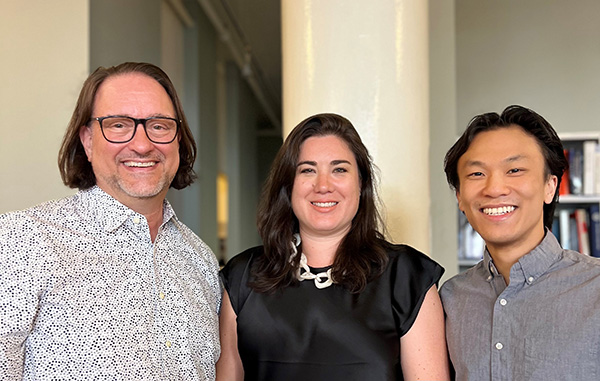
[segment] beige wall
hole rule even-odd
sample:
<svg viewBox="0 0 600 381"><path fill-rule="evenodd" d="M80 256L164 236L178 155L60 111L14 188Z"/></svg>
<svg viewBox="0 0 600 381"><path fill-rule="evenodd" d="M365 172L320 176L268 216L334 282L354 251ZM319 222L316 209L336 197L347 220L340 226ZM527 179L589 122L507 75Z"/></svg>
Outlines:
<svg viewBox="0 0 600 381"><path fill-rule="evenodd" d="M57 1L35 0L2 0L0 15L0 176L0 213L27 207L51 198L58 198L73 192L62 184L57 165L57 155L62 137L70 118L82 83L88 75L89 40L88 35L88 0L63 0Z"/></svg>
<svg viewBox="0 0 600 381"><path fill-rule="evenodd" d="M490 111L500 111L509 104L521 104L541 113L559 132L600 130L596 115L600 104L600 51L599 47L600 27L600 1L592 0L565 1L561 0L504 0L500 1L456 0L456 31L458 131L462 132L473 115Z"/></svg>
<svg viewBox="0 0 600 381"><path fill-rule="evenodd" d="M458 269L457 246L457 214L456 199L453 193L447 185L443 168L443 160L445 153L455 140L456 122L456 90L455 21L454 16L455 0L429 0L429 30L430 44L429 48L430 60L430 145L429 149L430 167L429 171L431 192L431 251L430 255L446 269L443 280L455 275Z"/></svg>

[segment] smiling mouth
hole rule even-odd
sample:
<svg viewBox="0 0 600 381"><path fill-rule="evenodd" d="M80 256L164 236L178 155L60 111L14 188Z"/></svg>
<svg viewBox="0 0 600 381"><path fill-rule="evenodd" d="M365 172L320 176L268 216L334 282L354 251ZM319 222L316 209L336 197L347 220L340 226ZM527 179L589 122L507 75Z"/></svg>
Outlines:
<svg viewBox="0 0 600 381"><path fill-rule="evenodd" d="M319 207L330 207L334 206L338 204L338 202L311 202L311 204L316 206Z"/></svg>
<svg viewBox="0 0 600 381"><path fill-rule="evenodd" d="M492 216L498 216L506 214L513 212L516 208L515 206L503 206L505 207L491 208L482 208L481 210L484 214Z"/></svg>
<svg viewBox="0 0 600 381"><path fill-rule="evenodd" d="M139 167L144 168L151 167L157 164L155 163L157 162L139 162L127 161L129 162L124 162L124 165L130 167Z"/></svg>

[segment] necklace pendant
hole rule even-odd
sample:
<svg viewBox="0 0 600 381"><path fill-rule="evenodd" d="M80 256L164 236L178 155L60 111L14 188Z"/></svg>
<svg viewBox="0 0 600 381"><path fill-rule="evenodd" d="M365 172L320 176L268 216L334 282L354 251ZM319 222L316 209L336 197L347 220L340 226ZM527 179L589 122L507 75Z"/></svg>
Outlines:
<svg viewBox="0 0 600 381"><path fill-rule="evenodd" d="M328 269L326 272L318 273L314 279L315 286L319 289L322 289L330 286L334 283L333 282L331 275L331 269Z"/></svg>
<svg viewBox="0 0 600 381"><path fill-rule="evenodd" d="M334 283L331 274L332 268L328 269L326 272L322 272L317 274L313 274L310 268L307 263L307 259L304 253L301 253L300 260L300 265L296 272L296 276L299 281L309 280L312 279L317 289L321 289L326 288L330 286ZM292 254L289 260L291 263L293 259L298 253L296 247L300 245L301 240L299 234L295 234L293 240L291 244L292 250Z"/></svg>

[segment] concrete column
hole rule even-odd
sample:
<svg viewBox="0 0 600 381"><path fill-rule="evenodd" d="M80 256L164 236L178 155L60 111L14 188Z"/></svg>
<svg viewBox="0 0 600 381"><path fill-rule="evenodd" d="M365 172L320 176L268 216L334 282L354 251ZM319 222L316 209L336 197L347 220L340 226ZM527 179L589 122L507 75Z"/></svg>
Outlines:
<svg viewBox="0 0 600 381"><path fill-rule="evenodd" d="M429 137L428 10L428 2L419 0L352 0L282 0L283 106L284 135L307 116L322 112L333 112L345 116L355 125L380 170L380 195L385 206L384 213L392 241L408 243L429 254L430 244Z"/></svg>

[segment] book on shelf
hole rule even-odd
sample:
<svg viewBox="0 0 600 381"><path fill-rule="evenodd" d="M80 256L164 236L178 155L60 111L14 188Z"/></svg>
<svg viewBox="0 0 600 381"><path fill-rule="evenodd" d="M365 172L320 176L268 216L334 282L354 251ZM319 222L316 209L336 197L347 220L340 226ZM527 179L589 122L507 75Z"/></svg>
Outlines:
<svg viewBox="0 0 600 381"><path fill-rule="evenodd" d="M574 195L581 195L583 192L583 150L581 146L570 147L568 155L569 159L570 185L570 193Z"/></svg>
<svg viewBox="0 0 600 381"><path fill-rule="evenodd" d="M585 195L592 195L596 194L596 168L596 152L597 142L593 140L587 140L583 142L583 189L582 193Z"/></svg>
<svg viewBox="0 0 600 381"><path fill-rule="evenodd" d="M569 164L569 168L562 177L559 192L560 196L570 194L579 196L583 195L588 196L596 195L600 194L600 133L594 132L587 132L583 133L564 134L563 143L565 156Z"/></svg>
<svg viewBox="0 0 600 381"><path fill-rule="evenodd" d="M594 175L594 194L598 195L599 193L600 195L600 144L596 144L595 149L595 153L594 158L595 162Z"/></svg>
<svg viewBox="0 0 600 381"><path fill-rule="evenodd" d="M471 226L465 216L461 213L459 213L459 252L459 258L473 260L482 259L485 246L485 242L477 232Z"/></svg>
<svg viewBox="0 0 600 381"><path fill-rule="evenodd" d="M590 254L595 257L600 257L600 204L591 204L589 208L589 228Z"/></svg>
<svg viewBox="0 0 600 381"><path fill-rule="evenodd" d="M586 255L600 257L600 205L594 202L585 207L580 206L566 207L562 206L558 209L552 230L563 248L569 250L574 250Z"/></svg>
<svg viewBox="0 0 600 381"><path fill-rule="evenodd" d="M561 178L561 181L559 189L559 195L563 196L564 195L568 195L571 193L570 190L570 172L568 168L567 168L563 174ZM568 149L564 149L564 154L568 161L569 157L569 153ZM600 161L600 154L598 157Z"/></svg>
<svg viewBox="0 0 600 381"><path fill-rule="evenodd" d="M576 220L574 210L570 210L572 211L569 214L569 234L570 240L569 245L572 251L573 250L578 251L579 247L579 239Z"/></svg>
<svg viewBox="0 0 600 381"><path fill-rule="evenodd" d="M590 241L588 233L588 211L583 208L577 208L574 212L574 217L575 217L577 237L578 249L579 252L586 255L590 255Z"/></svg>
<svg viewBox="0 0 600 381"><path fill-rule="evenodd" d="M571 240L570 235L570 228L569 224L570 216L570 211L567 209L561 209L559 212L559 235L557 236L563 248L568 250L572 249L570 244Z"/></svg>

